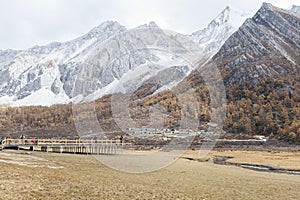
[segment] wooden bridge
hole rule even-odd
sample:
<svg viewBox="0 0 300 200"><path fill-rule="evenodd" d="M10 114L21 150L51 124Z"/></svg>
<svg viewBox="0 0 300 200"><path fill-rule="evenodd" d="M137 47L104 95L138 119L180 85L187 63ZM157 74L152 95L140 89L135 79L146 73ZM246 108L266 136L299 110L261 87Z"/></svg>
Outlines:
<svg viewBox="0 0 300 200"><path fill-rule="evenodd" d="M72 140L68 139L37 139L33 140L27 139L5 139L1 142L0 149L13 149L24 150L37 151L52 152L61 153L88 154L109 155L122 154L123 144L120 140L105 140L83 139Z"/></svg>

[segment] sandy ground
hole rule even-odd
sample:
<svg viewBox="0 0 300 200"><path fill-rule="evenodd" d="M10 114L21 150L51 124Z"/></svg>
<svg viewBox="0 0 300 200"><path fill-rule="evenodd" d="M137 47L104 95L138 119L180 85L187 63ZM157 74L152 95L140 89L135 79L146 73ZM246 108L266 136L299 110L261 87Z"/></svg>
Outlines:
<svg viewBox="0 0 300 200"><path fill-rule="evenodd" d="M102 164L92 156L84 155L61 154L37 152L26 152L9 150L0 151L0 199L119 199L299 199L300 195L300 175L279 174L254 171L233 166L216 165L208 162L200 162L181 158L170 166L155 172L140 174L131 174L118 171L108 168ZM300 158L300 154L294 154L291 159L289 154L282 154L279 156L269 156L273 153L258 152L254 153L253 152L244 158L255 158L260 154L258 161L272 164L285 165L283 158L287 157L287 166L299 166ZM233 152L214 152L210 155L219 154L225 155L234 154L240 159L247 153L237 151ZM195 152L188 152L188 156L196 156ZM262 157L268 157L267 161Z"/></svg>

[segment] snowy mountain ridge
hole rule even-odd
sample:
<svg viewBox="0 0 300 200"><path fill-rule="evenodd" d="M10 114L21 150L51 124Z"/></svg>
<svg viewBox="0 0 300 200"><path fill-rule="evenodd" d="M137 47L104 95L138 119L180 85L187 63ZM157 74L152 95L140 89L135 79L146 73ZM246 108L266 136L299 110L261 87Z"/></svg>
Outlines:
<svg viewBox="0 0 300 200"><path fill-rule="evenodd" d="M44 46L35 46L26 50L0 50L0 104L6 104L14 106L37 105L42 105L47 106L55 104L62 104L69 103L72 99L77 98L79 94L74 94L74 83L78 74L87 60L93 65L97 65L101 45L109 38L119 34L125 33L128 30L117 22L108 21L101 24L82 36L73 40L64 43L54 42ZM114 92L131 92L135 90L138 83L145 80L148 77L153 77L148 82L159 82L157 90L159 91L173 87L191 72L192 68L188 63L178 57L147 48L146 49L120 58L106 66L101 66L101 68L96 68L90 79L99 79L93 86L93 93L88 95L86 100L93 100L106 94L110 94ZM136 31L140 30L149 30L149 34L144 41L140 41L138 37L130 34L126 35L128 41L134 41L130 44L124 42L123 46L130 50L140 46L151 47L152 45L164 48L169 48L174 52L184 51L181 44L188 43L195 40L203 49L203 53L208 52L216 52L233 32L235 32L247 16L237 12L227 6L223 12L216 18L204 29L187 36L179 34L175 37L171 38L153 22L138 27ZM114 46L102 53L106 56L115 51L120 51ZM114 45L119 45L124 41L119 41ZM118 89L121 83L123 89Z"/></svg>
<svg viewBox="0 0 300 200"><path fill-rule="evenodd" d="M193 40L200 43L206 50L207 51L214 50L220 43L222 44L228 39L230 35L236 31L244 22L247 18L251 17L251 15L247 14L235 9L230 8L232 7L227 6L216 18L211 21L207 27L201 30L195 32L190 35Z"/></svg>
<svg viewBox="0 0 300 200"><path fill-rule="evenodd" d="M300 17L300 6L293 5L290 10L290 12L291 12L295 15L299 17Z"/></svg>

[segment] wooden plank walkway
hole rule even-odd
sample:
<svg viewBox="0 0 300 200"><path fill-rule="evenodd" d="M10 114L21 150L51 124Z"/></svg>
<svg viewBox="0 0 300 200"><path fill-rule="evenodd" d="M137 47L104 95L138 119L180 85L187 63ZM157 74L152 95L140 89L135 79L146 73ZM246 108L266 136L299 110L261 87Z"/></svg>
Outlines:
<svg viewBox="0 0 300 200"><path fill-rule="evenodd" d="M10 148L21 150L42 151L46 152L67 153L90 154L107 155L111 155L122 154L123 144L118 140L105 140L83 139L74 140L66 139L39 139L35 140L25 139L4 139L1 144L1 149Z"/></svg>

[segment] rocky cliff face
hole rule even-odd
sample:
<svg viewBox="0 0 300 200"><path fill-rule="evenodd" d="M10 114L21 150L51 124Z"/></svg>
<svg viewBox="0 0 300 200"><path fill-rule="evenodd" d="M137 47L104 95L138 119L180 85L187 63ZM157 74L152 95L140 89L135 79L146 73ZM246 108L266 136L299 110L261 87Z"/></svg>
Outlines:
<svg viewBox="0 0 300 200"><path fill-rule="evenodd" d="M214 59L224 75L226 86L238 85L247 82L253 84L259 83L260 80L265 77L281 77L294 74L295 73L299 73L300 59L300 17L294 13L297 13L297 7L293 7L292 10L285 10L275 7L270 4L264 3L258 12L251 19L247 19L243 25L227 40L220 50L214 57Z"/></svg>
<svg viewBox="0 0 300 200"><path fill-rule="evenodd" d="M121 33L127 29L116 22L106 22L95 28L85 35L74 40L63 43L54 43L44 46L36 46L29 49L20 51L8 50L0 52L0 100L1 104L28 105L50 105L56 103L69 103L73 83L79 70L79 66L89 51L96 45L102 42L112 35ZM34 100L36 97L41 95L39 102Z"/></svg>
<svg viewBox="0 0 300 200"><path fill-rule="evenodd" d="M300 16L300 6L293 5L291 9L290 10L294 15L299 16Z"/></svg>
<svg viewBox="0 0 300 200"><path fill-rule="evenodd" d="M125 33L127 29L118 23L109 21L103 23L86 34L76 39L63 43L59 43L55 42L45 46L36 46L29 49L20 51L10 50L0 51L0 104L8 104L16 106L27 105L47 105L68 103L75 97L80 100L85 101L92 100L100 97L106 94L110 94L116 92L131 92L140 87L139 83L143 82L156 84L157 91L169 89L173 87L191 72L192 68L187 62L175 56L170 55L170 53L182 52L187 46L190 50L199 49L203 49L202 53L209 52L215 53L230 35L236 30L239 25L231 19L239 18L232 16L234 12L228 6L219 16L210 23L208 27L203 30L198 31L190 35L169 35L163 31L153 22L136 28L133 32L137 33L140 29L143 40L139 39L139 35L129 34L126 35L127 42L119 40L117 42L113 42L109 48L103 49L103 47L109 38ZM73 85L84 68L86 71L85 78L92 81L87 86L91 89L83 91ZM130 54L122 56L114 60L110 60L113 54L120 52L120 45ZM170 70L175 69L174 73L175 75L173 80L169 80ZM159 49L168 49L169 53L160 51ZM243 16L240 15L239 21L244 20ZM79 96L80 92L83 92L85 97ZM158 76L163 80L156 81ZM147 81L147 77L153 77ZM147 32L147 36L142 32ZM154 45L158 49L153 48ZM102 64L99 64L101 59Z"/></svg>

